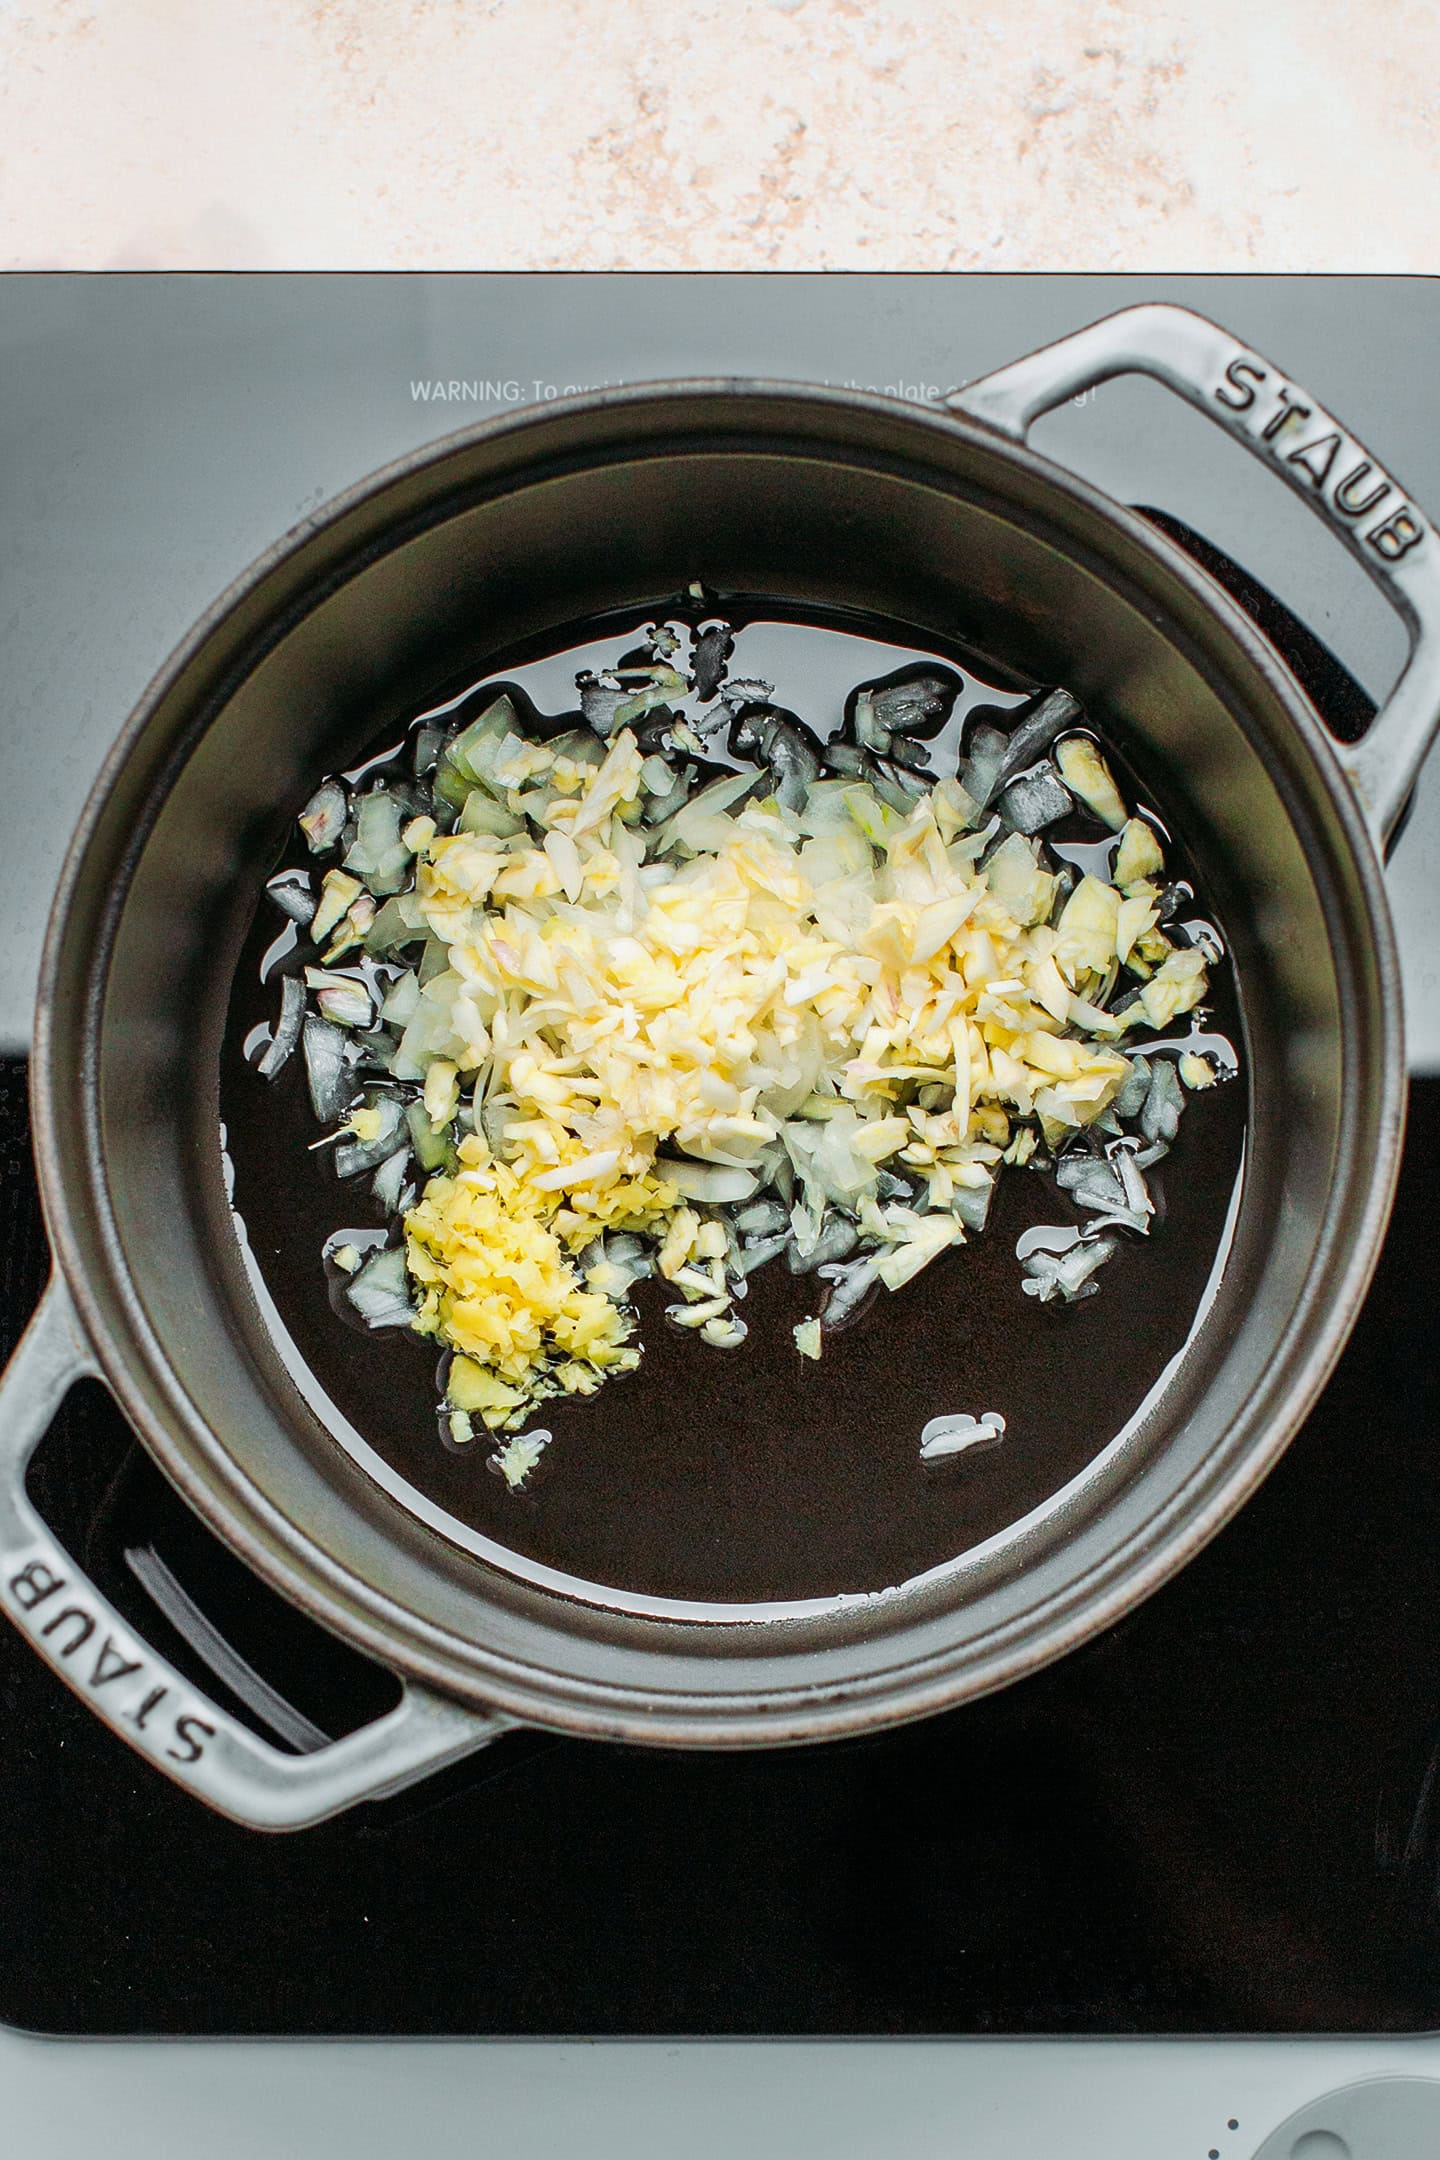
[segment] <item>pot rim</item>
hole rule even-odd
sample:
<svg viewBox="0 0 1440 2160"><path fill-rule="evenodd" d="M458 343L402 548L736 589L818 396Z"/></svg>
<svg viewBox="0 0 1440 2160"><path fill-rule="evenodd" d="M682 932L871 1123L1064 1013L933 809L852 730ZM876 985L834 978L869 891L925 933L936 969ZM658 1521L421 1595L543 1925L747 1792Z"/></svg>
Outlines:
<svg viewBox="0 0 1440 2160"><path fill-rule="evenodd" d="M35 1156L51 1249L109 1387L144 1445L199 1517L276 1591L376 1660L452 1696L560 1730L665 1745L745 1746L827 1738L904 1722L1001 1687L1101 1632L1180 1569L1237 1511L1272 1468L1314 1403L1349 1333L1378 1257L1398 1178L1406 1083L1398 960L1377 845L1326 729L1284 663L1232 597L1162 532L1076 474L982 424L939 406L769 377L715 377L635 384L494 415L427 443L369 474L294 525L227 586L157 670L110 750L85 805L64 861L43 944L30 1077ZM1055 492L1137 550L1151 570L1198 602L1243 669L1277 701L1325 791L1359 878L1375 966L1381 1096L1374 1108L1375 1145L1366 1165L1352 1165L1346 1250L1337 1251L1336 1194L1344 1147L1332 1183L1325 1228L1271 1368L1230 1422L1248 1436L1217 1476L1212 1455L1097 1564L986 1637L982 1656L963 1644L906 1657L860 1678L712 1694L552 1674L439 1629L333 1560L252 1485L191 1405L178 1374L141 1311L108 1209L103 1163L89 1134L78 1167L67 1170L61 1124L55 1005L88 852L116 784L164 699L214 637L274 574L402 482L504 437L516 442L515 485L524 486L524 438L559 423L696 399L786 402L818 416L866 414L913 431L917 464L929 445L964 442ZM107 971L116 904L112 895L104 931L85 960L86 1011L92 1016L80 1093L92 1111L97 1089L93 1010ZM87 1277L74 1212L93 1205L109 1276L98 1288ZM193 1453L180 1445L148 1399L155 1392L192 1439ZM355 575L368 553L358 542L340 576Z"/></svg>

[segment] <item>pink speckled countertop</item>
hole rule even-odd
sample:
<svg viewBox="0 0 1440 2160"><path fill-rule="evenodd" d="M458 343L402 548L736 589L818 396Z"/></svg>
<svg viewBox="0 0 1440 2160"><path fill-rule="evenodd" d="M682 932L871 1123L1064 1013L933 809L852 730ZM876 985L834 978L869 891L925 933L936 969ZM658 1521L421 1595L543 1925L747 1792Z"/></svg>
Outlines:
<svg viewBox="0 0 1440 2160"><path fill-rule="evenodd" d="M1000 0L963 7L946 0L641 0L604 8L567 0L262 0L222 13L172 0L0 0L0 264L12 267L469 267L1430 270L1440 162L1440 19L1430 0L1158 0Z"/></svg>

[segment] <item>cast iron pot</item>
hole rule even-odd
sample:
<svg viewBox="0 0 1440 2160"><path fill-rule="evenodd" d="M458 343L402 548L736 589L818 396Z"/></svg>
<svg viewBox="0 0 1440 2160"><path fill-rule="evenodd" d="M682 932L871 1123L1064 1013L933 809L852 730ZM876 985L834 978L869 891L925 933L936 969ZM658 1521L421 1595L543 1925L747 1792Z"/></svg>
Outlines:
<svg viewBox="0 0 1440 2160"><path fill-rule="evenodd" d="M213 608L151 686L104 767L67 860L45 947L32 1071L36 1159L56 1272L0 1390L0 1600L58 1674L151 1763L237 1822L298 1829L457 1759L517 1721L638 1743L735 1747L820 1740L918 1717L1007 1684L1098 1632L1177 1570L1253 1492L1311 1406L1356 1313L1384 1232L1401 1146L1405 1073L1396 960L1381 855L1440 716L1440 557L1434 532L1395 482L1304 392L1215 326L1179 309L1150 305L1114 316L928 408L804 386L741 379L653 385L504 416L395 464L293 531ZM1210 1312L1156 1406L1047 1505L901 1593L825 1611L711 1613L704 1621L560 1595L461 1551L385 1493L332 1438L281 1361L245 1285L223 1190L215 1104L229 964L277 825L416 680L475 660L477 624L505 644L676 589L698 566L711 586L875 613L968 641L1030 679L1071 685L1103 725L1144 748L1231 935L1244 1012L1249 1154L1230 1258ZM25 1466L64 1392L83 1374L104 1379L157 1463L206 1522L275 1589L403 1679L398 1708L310 1755L282 1753L206 1700L118 1617L48 1531L24 1493ZM1413 647L1403 680L1357 751L1338 750L1276 655L1222 591L1155 530L1025 447L1031 420L1073 394L1126 370L1152 374L1238 437L1320 513L1405 617Z"/></svg>

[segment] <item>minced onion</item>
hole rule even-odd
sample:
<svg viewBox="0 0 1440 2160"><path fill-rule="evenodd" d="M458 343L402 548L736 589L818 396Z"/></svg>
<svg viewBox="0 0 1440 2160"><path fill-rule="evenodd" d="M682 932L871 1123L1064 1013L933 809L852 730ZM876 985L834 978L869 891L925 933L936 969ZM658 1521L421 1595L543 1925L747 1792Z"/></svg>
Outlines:
<svg viewBox="0 0 1440 2160"><path fill-rule="evenodd" d="M341 1178L372 1171L376 1203L406 1234L358 1267L345 1292L369 1325L418 1327L451 1350L445 1429L461 1445L474 1422L512 1434L546 1396L592 1389L633 1363L631 1298L636 1281L659 1275L677 1296L668 1317L713 1348L740 1348L748 1331L734 1308L758 1271L778 1258L823 1286L818 1312L794 1331L801 1356L984 1227L1005 1166L1047 1170L1085 1220L1066 1249L1025 1257L1021 1288L1042 1304L1088 1297L1123 1236L1148 1236L1155 1211L1144 1176L1175 1139L1187 1092L1219 1077L1199 1050L1122 1045L1197 1008L1216 947L1175 927L1188 886L1162 886L1164 855L1154 824L1128 809L1075 697L1059 688L1032 699L1006 728L977 717L953 777L936 774L926 745L949 716L959 679L937 667L858 687L841 730L822 742L759 681L726 680L733 633L713 620L692 635L688 665L673 627L651 632L650 655L577 677L579 714L537 728L515 692L472 693L450 725L432 716L413 731L407 768L326 781L299 820L310 852L337 855L315 889L303 872L283 872L269 891L320 956L284 981L280 1021L257 1069L271 1079L301 1041L314 1114L339 1128L333 1162ZM1117 837L1064 860L1043 836L1079 802ZM926 1461L998 1435L1004 1420L992 1412L933 1434ZM496 1464L517 1485L539 1460L513 1439ZM485 1276L508 1239L516 1252L503 1286ZM707 739L720 725L738 770L719 767Z"/></svg>

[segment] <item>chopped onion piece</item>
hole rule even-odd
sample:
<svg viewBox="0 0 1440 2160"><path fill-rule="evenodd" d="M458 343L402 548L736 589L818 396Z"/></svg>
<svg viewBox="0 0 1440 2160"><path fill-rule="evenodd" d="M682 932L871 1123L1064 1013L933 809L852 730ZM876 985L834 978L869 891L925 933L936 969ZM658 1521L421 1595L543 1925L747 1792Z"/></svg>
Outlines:
<svg viewBox="0 0 1440 2160"><path fill-rule="evenodd" d="M436 769L435 792L457 808L462 806L469 789L492 774L505 741L515 733L519 720L509 696L501 695L442 747Z"/></svg>
<svg viewBox="0 0 1440 2160"><path fill-rule="evenodd" d="M357 1121L366 1113L351 1113L358 1123L353 1129L355 1137L337 1147L334 1160L337 1174L343 1178L380 1166L395 1149L406 1127L405 1106L395 1096L377 1096L366 1106L371 1114L362 1127Z"/></svg>
<svg viewBox="0 0 1440 2160"><path fill-rule="evenodd" d="M1024 772L1037 762L1065 728L1073 726L1084 717L1079 703L1068 690L1056 689L1043 696L1009 732L1000 768L1000 779L1005 782Z"/></svg>
<svg viewBox="0 0 1440 2160"><path fill-rule="evenodd" d="M1150 1062L1141 1054L1130 1059L1129 1071L1113 1098L1111 1107L1118 1120L1134 1117L1142 1108L1149 1094L1152 1068Z"/></svg>
<svg viewBox="0 0 1440 2160"><path fill-rule="evenodd" d="M1044 761L1015 778L999 796L998 807L1006 822L1020 832L1031 835L1068 814L1073 807L1071 796L1048 761Z"/></svg>
<svg viewBox="0 0 1440 2160"><path fill-rule="evenodd" d="M738 1347L746 1338L748 1331L746 1323L737 1316L732 1314L724 1317L718 1316L706 1321L701 1328L702 1339L714 1347L725 1348Z"/></svg>
<svg viewBox="0 0 1440 2160"><path fill-rule="evenodd" d="M920 1459L927 1462L949 1459L976 1448L984 1449L998 1444L1006 1429L1006 1420L999 1412L987 1411L976 1417L963 1413L931 1418L922 1429L920 1444Z"/></svg>
<svg viewBox="0 0 1440 2160"><path fill-rule="evenodd" d="M361 895L363 888L360 881L341 870L331 869L322 880L321 895L309 925L312 941L318 945L323 944L350 907Z"/></svg>
<svg viewBox="0 0 1440 2160"><path fill-rule="evenodd" d="M885 1254L876 1263L876 1272L890 1290L898 1289L964 1235L960 1224L946 1214L925 1219L904 1244Z"/></svg>
<svg viewBox="0 0 1440 2160"><path fill-rule="evenodd" d="M840 1261L848 1257L858 1243L859 1233L855 1224L846 1217L831 1212L814 1243L806 1251L793 1244L787 1257L791 1273L811 1272L824 1265Z"/></svg>
<svg viewBox="0 0 1440 2160"><path fill-rule="evenodd" d="M1103 1235L1090 1239L1083 1238L1060 1256L1037 1250L1022 1261L1026 1276L1021 1286L1023 1291L1045 1304L1058 1296L1068 1303L1093 1294L1098 1287L1092 1279L1097 1269L1112 1257L1117 1248L1115 1239Z"/></svg>
<svg viewBox="0 0 1440 2160"><path fill-rule="evenodd" d="M526 830L526 820L522 814L512 811L494 797L487 788L477 786L467 794L457 825L457 830L497 838L506 838Z"/></svg>
<svg viewBox="0 0 1440 2160"><path fill-rule="evenodd" d="M256 1069L261 1078L269 1080L274 1078L288 1060L300 1039L305 1007L304 987L298 977L290 976L283 979L280 1012L273 1039L258 1062Z"/></svg>
<svg viewBox="0 0 1440 2160"><path fill-rule="evenodd" d="M667 1317L682 1327L693 1329L702 1328L707 1322L719 1318L727 1312L729 1305L728 1296L717 1296L711 1299L689 1304L673 1305L666 1308Z"/></svg>
<svg viewBox="0 0 1440 2160"><path fill-rule="evenodd" d="M436 1127L421 1101L410 1101L405 1112L411 1143L421 1168L428 1173L438 1170L451 1171L454 1166L454 1147L447 1127Z"/></svg>
<svg viewBox="0 0 1440 2160"><path fill-rule="evenodd" d="M403 894L389 898L377 912L366 938L367 950L373 954L387 955L406 945L422 941L428 934L423 912L416 894Z"/></svg>
<svg viewBox="0 0 1440 2160"><path fill-rule="evenodd" d="M746 770L714 781L691 796L674 816L656 828L649 844L649 853L659 854L676 842L695 848L703 845L703 826L701 822L726 811L755 786L757 776L753 770Z"/></svg>
<svg viewBox="0 0 1440 2160"><path fill-rule="evenodd" d="M988 859L984 874L988 891L1007 908L1017 923L1023 927L1042 921L1050 914L1056 892L1056 877L1041 868L1033 840L1017 832L1007 837Z"/></svg>
<svg viewBox="0 0 1440 2160"><path fill-rule="evenodd" d="M354 1088L348 1060L346 1039L343 1032L324 1018L308 1014L303 1023L303 1047L312 1108L317 1119L326 1124L332 1123L350 1101Z"/></svg>
<svg viewBox="0 0 1440 2160"><path fill-rule="evenodd" d="M827 1266L820 1271L822 1278L830 1283L831 1289L820 1316L826 1331L832 1331L854 1317L880 1282L876 1261L869 1255L847 1263Z"/></svg>
<svg viewBox="0 0 1440 2160"><path fill-rule="evenodd" d="M339 1026L352 1029L367 1029L373 1021L373 1007L369 992L361 981L341 975L331 975L320 969L306 969L306 982L317 991L317 1005L326 1019Z"/></svg>
<svg viewBox="0 0 1440 2160"><path fill-rule="evenodd" d="M337 927L335 935L322 956L324 963L329 966L347 951L364 942L375 918L376 904L373 896L363 892L351 905Z"/></svg>
<svg viewBox="0 0 1440 2160"><path fill-rule="evenodd" d="M760 1199L737 1209L732 1219L735 1230L747 1239L758 1237L768 1238L785 1229L788 1224L788 1211L776 1200Z"/></svg>
<svg viewBox="0 0 1440 2160"><path fill-rule="evenodd" d="M1144 1216L1153 1214L1154 1210L1143 1176L1136 1163L1133 1150L1121 1143L1110 1153L1124 1186L1125 1204L1132 1214Z"/></svg>
<svg viewBox="0 0 1440 2160"><path fill-rule="evenodd" d="M419 1003L420 989L417 973L410 969L399 977L387 992L381 1006L381 1019L403 1030L414 1016Z"/></svg>
<svg viewBox="0 0 1440 2160"><path fill-rule="evenodd" d="M576 843L567 833L552 830L545 836L544 847L568 900L574 903L580 899L584 882L584 870Z"/></svg>
<svg viewBox="0 0 1440 2160"><path fill-rule="evenodd" d="M316 901L305 872L291 870L279 874L267 882L266 891L272 901L289 919L303 926L310 922L316 910Z"/></svg>
<svg viewBox="0 0 1440 2160"><path fill-rule="evenodd" d="M902 810L883 799L879 791L871 785L859 783L846 787L844 794L851 817L860 830L873 845L884 847L902 828L905 813L911 807L906 799Z"/></svg>
<svg viewBox="0 0 1440 2160"><path fill-rule="evenodd" d="M686 1197L714 1205L721 1205L748 1199L758 1190L759 1178L750 1170L668 1159L657 1159L656 1174Z"/></svg>
<svg viewBox="0 0 1440 2160"><path fill-rule="evenodd" d="M1139 1119L1141 1132L1146 1140L1170 1142L1176 1137L1180 1117L1186 1104L1175 1062L1171 1058L1157 1057L1152 1064L1149 1088Z"/></svg>
<svg viewBox="0 0 1440 2160"><path fill-rule="evenodd" d="M1114 882L1123 889L1141 881L1160 877L1165 869L1163 855L1152 826L1142 818L1131 816L1124 825L1113 869Z"/></svg>
<svg viewBox="0 0 1440 2160"><path fill-rule="evenodd" d="M982 1184L975 1186L957 1186L951 1205L951 1210L965 1228L978 1234L984 1231L995 1192L995 1180L987 1176ZM1016 1138L1026 1137L1033 1147L1034 1133L1024 1133Z"/></svg>
<svg viewBox="0 0 1440 2160"><path fill-rule="evenodd" d="M869 757L861 746L837 738L831 740L825 747L825 761L831 771L858 777L867 773L871 770Z"/></svg>
<svg viewBox="0 0 1440 2160"><path fill-rule="evenodd" d="M1056 1183L1081 1206L1100 1211L1123 1209L1128 1204L1118 1168L1100 1157L1091 1155L1083 1150L1064 1155L1056 1167Z"/></svg>
<svg viewBox="0 0 1440 2160"><path fill-rule="evenodd" d="M1000 781L1010 740L1004 733L990 725L983 723L974 728L970 742L968 759L961 773L964 788L979 810L987 808Z"/></svg>
<svg viewBox="0 0 1440 2160"><path fill-rule="evenodd" d="M375 895L397 892L407 873L412 852L400 835L405 811L398 797L382 786L359 798L356 837L344 859L346 869L359 876Z"/></svg>
<svg viewBox="0 0 1440 2160"><path fill-rule="evenodd" d="M535 1429L528 1433L517 1435L508 1440L489 1460L497 1467L511 1491L521 1488L538 1464L541 1455L553 1436L549 1430Z"/></svg>
<svg viewBox="0 0 1440 2160"><path fill-rule="evenodd" d="M387 1214L392 1214L398 1209L411 1155L409 1147L402 1147L386 1158L378 1170L372 1183L372 1191L377 1201Z"/></svg>
<svg viewBox="0 0 1440 2160"><path fill-rule="evenodd" d="M347 819L348 805L345 789L335 782L327 782L316 792L301 813L298 821L311 853L323 853L339 840Z"/></svg>
<svg viewBox="0 0 1440 2160"><path fill-rule="evenodd" d="M1115 832L1122 831L1128 820L1128 811L1107 765L1096 744L1087 737L1075 735L1064 738L1057 747L1055 761L1066 786Z"/></svg>
<svg viewBox="0 0 1440 2160"><path fill-rule="evenodd" d="M409 1296L408 1281L403 1247L384 1248L364 1264L346 1285L345 1295L372 1329L409 1325L416 1315Z"/></svg>

